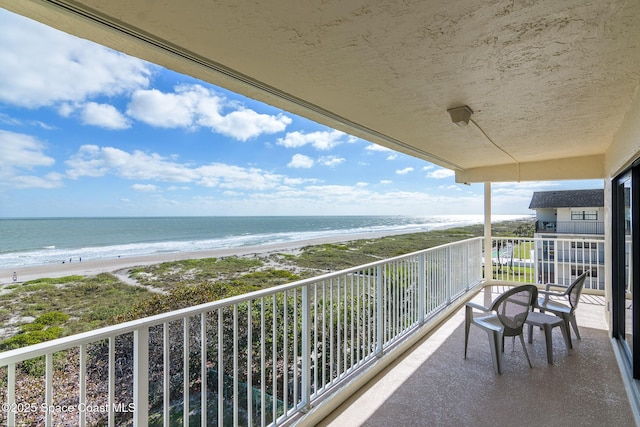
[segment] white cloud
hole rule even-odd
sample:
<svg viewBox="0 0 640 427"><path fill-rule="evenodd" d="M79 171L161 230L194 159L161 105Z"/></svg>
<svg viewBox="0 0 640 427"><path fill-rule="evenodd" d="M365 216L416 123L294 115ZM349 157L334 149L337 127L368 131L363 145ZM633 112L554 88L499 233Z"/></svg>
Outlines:
<svg viewBox="0 0 640 427"><path fill-rule="evenodd" d="M382 180L381 179L380 184L387 185L392 183L392 181L390 180Z"/></svg>
<svg viewBox="0 0 640 427"><path fill-rule="evenodd" d="M386 157L386 161L387 160L391 161L396 159L398 158L398 154L396 153L394 153L389 155Z"/></svg>
<svg viewBox="0 0 640 427"><path fill-rule="evenodd" d="M314 164L314 160L307 156L300 154L295 154L290 161L287 166L293 168L311 168Z"/></svg>
<svg viewBox="0 0 640 427"><path fill-rule="evenodd" d="M81 113L81 119L84 124L93 125L114 130L130 128L131 124L130 121L113 106L108 104L100 104L93 102L84 104Z"/></svg>
<svg viewBox="0 0 640 427"><path fill-rule="evenodd" d="M2 22L0 26L0 51L2 51L2 67L0 67L0 100L9 104L30 108L51 106L64 102L82 102L91 97L120 95L148 85L153 66L136 58L130 57L107 48L67 34L6 11L0 11Z"/></svg>
<svg viewBox="0 0 640 427"><path fill-rule="evenodd" d="M318 150L329 150L342 143L352 141L347 134L337 130L331 130L329 131L319 131L308 133L297 131L287 133L285 137L277 139L276 144L290 148L298 148L309 144Z"/></svg>
<svg viewBox="0 0 640 427"><path fill-rule="evenodd" d="M194 92L191 95L187 93L180 94L170 93L165 94L155 88L150 90L139 90L134 93L128 106L127 113L131 117L155 127L167 128L186 127L193 127L194 116L197 105L197 97Z"/></svg>
<svg viewBox="0 0 640 427"><path fill-rule="evenodd" d="M43 178L25 174L39 167L49 167L55 164L55 160L51 157L45 154L46 146L44 143L29 135L0 130L0 187L28 188L52 188L62 186L62 176L58 174L52 173Z"/></svg>
<svg viewBox="0 0 640 427"><path fill-rule="evenodd" d="M22 122L18 119L14 117L9 116L9 115L4 113L0 113L0 124L8 125L13 126L21 126Z"/></svg>
<svg viewBox="0 0 640 427"><path fill-rule="evenodd" d="M35 126L35 127L47 130L51 130L55 129L55 127L43 122L39 120L24 120L16 118L0 112L0 124L12 126Z"/></svg>
<svg viewBox="0 0 640 427"><path fill-rule="evenodd" d="M455 176L455 172L452 170L441 168L439 168L427 174L427 178L442 179L447 178Z"/></svg>
<svg viewBox="0 0 640 427"><path fill-rule="evenodd" d="M243 168L238 166L215 163L210 165L199 167L194 171L200 175L200 179L196 182L200 185L207 187L217 187L229 189L264 190L276 188L283 180L283 176L267 172L257 168Z"/></svg>
<svg viewBox="0 0 640 427"><path fill-rule="evenodd" d="M300 185L306 183L317 183L321 182L321 180L313 178L289 178L285 177L283 181L285 185Z"/></svg>
<svg viewBox="0 0 640 427"><path fill-rule="evenodd" d="M356 183L356 186L361 187L365 187L369 185L369 183L365 182L360 182Z"/></svg>
<svg viewBox="0 0 640 427"><path fill-rule="evenodd" d="M383 146L375 144L371 144L364 148L368 151L383 152L387 152L394 151L384 146Z"/></svg>
<svg viewBox="0 0 640 427"><path fill-rule="evenodd" d="M50 166L56 163L54 159L44 154L45 144L39 141L35 138L29 135L0 130L0 157L2 160L0 163L0 169L12 171L15 169L32 169L38 166Z"/></svg>
<svg viewBox="0 0 640 427"><path fill-rule="evenodd" d="M456 191L462 191L462 190L460 185L449 185L445 186L439 186L438 188L443 190Z"/></svg>
<svg viewBox="0 0 640 427"><path fill-rule="evenodd" d="M261 114L230 102L215 92L200 85L181 85L176 87L174 93L164 93L156 89L144 90L139 90L134 93L128 106L127 113L131 117L155 127L168 128L180 128L195 129L201 127L209 128L213 131L241 141L245 141L263 134L271 134L283 131L292 122L291 118L283 114L273 115ZM225 114L224 110L231 107L236 109Z"/></svg>
<svg viewBox="0 0 640 427"><path fill-rule="evenodd" d="M93 145L85 145L79 148L78 153L70 158L66 163L69 168L66 173L70 177L76 179L82 176L98 177L110 173L129 179L136 179L147 180L154 179L171 182L191 182L199 176L194 170L178 163L172 162L157 154L148 154L137 150L131 153L112 147L100 147Z"/></svg>
<svg viewBox="0 0 640 427"><path fill-rule="evenodd" d="M205 112L206 115L199 121L201 125L206 126L219 133L230 136L239 140L244 141L263 134L274 134L285 130L288 125L292 122L291 118L283 114L279 114L275 116L264 114L260 114L253 110L245 108L241 108L226 115L222 115L213 110Z"/></svg>
<svg viewBox="0 0 640 427"><path fill-rule="evenodd" d="M11 177L11 185L16 188L38 188L47 189L58 188L62 186L64 176L58 173L51 172L42 177L29 175L22 175Z"/></svg>
<svg viewBox="0 0 640 427"><path fill-rule="evenodd" d="M158 186L151 184L134 184L133 186L132 184L132 189L137 192L154 192L158 190Z"/></svg>
<svg viewBox="0 0 640 427"><path fill-rule="evenodd" d="M406 167L406 168L398 170L396 170L396 174L403 175L409 174L408 173L413 171L415 169L412 167Z"/></svg>
<svg viewBox="0 0 640 427"><path fill-rule="evenodd" d="M347 160L343 158L335 156L325 156L327 157L322 157L317 161L322 165L332 167L343 163Z"/></svg>
<svg viewBox="0 0 640 427"><path fill-rule="evenodd" d="M326 185L322 186L310 186L305 189L307 193L319 199L326 198L330 198L334 200L349 199L354 200L359 200L359 195L370 194L367 191L360 188L346 185Z"/></svg>
<svg viewBox="0 0 640 427"><path fill-rule="evenodd" d="M443 196L426 192L389 190L385 191L374 191L365 186L353 185L312 185L300 189L278 192L258 193L245 198L242 202L245 210L251 205L252 212L264 213L269 212L273 214L274 209L283 214L294 212L301 214L315 215L320 214L340 214L365 215L374 212L379 214L438 215L446 215L458 213L462 210L465 212L482 213L483 200L481 195L461 196L457 194ZM241 203L237 200L232 208L238 209ZM368 203L361 203L364 199Z"/></svg>
<svg viewBox="0 0 640 427"><path fill-rule="evenodd" d="M57 106L58 114L60 115L67 118L71 117L73 113L77 110L77 106L74 105L68 102L64 102Z"/></svg>
<svg viewBox="0 0 640 427"><path fill-rule="evenodd" d="M218 163L197 166L186 164L181 164L155 153L148 154L137 150L131 153L112 147L100 147L93 145L83 145L80 150L67 161L67 177L77 179L84 176L93 177L98 177L110 174L126 179L166 182L192 183L205 187L216 187L232 189L262 190L275 188L283 182L285 177L255 168L246 168Z"/></svg>

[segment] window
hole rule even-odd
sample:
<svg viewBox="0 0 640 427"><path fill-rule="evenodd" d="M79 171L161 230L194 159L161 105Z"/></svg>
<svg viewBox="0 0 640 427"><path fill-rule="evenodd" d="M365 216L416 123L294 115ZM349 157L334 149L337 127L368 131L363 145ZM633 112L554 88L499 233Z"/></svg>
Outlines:
<svg viewBox="0 0 640 427"><path fill-rule="evenodd" d="M571 267L571 274L573 278L575 278L582 274L585 270L581 267ZM598 276L598 271L597 267L592 267L588 270L590 270L590 277L593 278L597 278Z"/></svg>
<svg viewBox="0 0 640 427"><path fill-rule="evenodd" d="M586 249L597 249L597 243L595 242L590 242L592 243L586 242L579 242L572 241L571 244L571 248L574 249L578 248L579 249L585 248Z"/></svg>
<svg viewBox="0 0 640 427"><path fill-rule="evenodd" d="M591 220L595 221L598 220L598 212L595 210L572 210L571 213L571 220Z"/></svg>

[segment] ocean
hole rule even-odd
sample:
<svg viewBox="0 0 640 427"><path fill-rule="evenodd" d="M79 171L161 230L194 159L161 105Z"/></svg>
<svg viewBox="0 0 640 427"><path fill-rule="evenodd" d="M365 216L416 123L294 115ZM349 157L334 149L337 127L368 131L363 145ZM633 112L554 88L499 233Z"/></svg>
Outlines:
<svg viewBox="0 0 640 427"><path fill-rule="evenodd" d="M365 235L372 232L380 232L388 234L427 231L435 229L483 223L483 216L478 215L416 217L404 216L303 216L211 217L57 218L12 218L0 219L0 269L11 269L19 267L60 263L64 261L94 260L168 253L199 251L292 242L341 235ZM498 221L525 218L525 215L496 215L491 220Z"/></svg>

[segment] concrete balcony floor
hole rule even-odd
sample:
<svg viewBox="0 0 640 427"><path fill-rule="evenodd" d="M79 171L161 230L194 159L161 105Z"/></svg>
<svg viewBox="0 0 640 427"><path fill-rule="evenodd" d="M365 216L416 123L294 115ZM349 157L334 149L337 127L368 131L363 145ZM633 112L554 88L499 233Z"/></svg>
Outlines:
<svg viewBox="0 0 640 427"><path fill-rule="evenodd" d="M634 426L635 421L607 330L604 314L604 298L584 294L576 314L582 339L573 338L573 349L567 352L559 327L553 330L554 365L547 364L544 332L534 327L533 343L526 346L534 369L529 368L518 339L513 347L510 339L506 340L502 376L494 373L487 334L472 324L469 341L468 357L464 360L464 308L448 319L444 325L422 340L344 403L319 425L340 427L347 426L497 426L520 425L553 426ZM485 305L496 295L484 290L473 300ZM525 342L529 337L525 331Z"/></svg>

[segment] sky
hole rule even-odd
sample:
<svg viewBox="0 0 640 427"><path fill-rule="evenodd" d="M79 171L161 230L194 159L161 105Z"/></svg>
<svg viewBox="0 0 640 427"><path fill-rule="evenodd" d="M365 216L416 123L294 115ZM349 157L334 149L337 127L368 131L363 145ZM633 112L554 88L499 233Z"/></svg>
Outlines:
<svg viewBox="0 0 640 427"><path fill-rule="evenodd" d="M455 184L454 172L327 127L229 91L53 29L0 8L0 217L151 216L300 215L424 215L483 214L483 184ZM492 210L494 214L534 214L528 207L533 191L568 189L603 188L603 180L492 184Z"/></svg>

